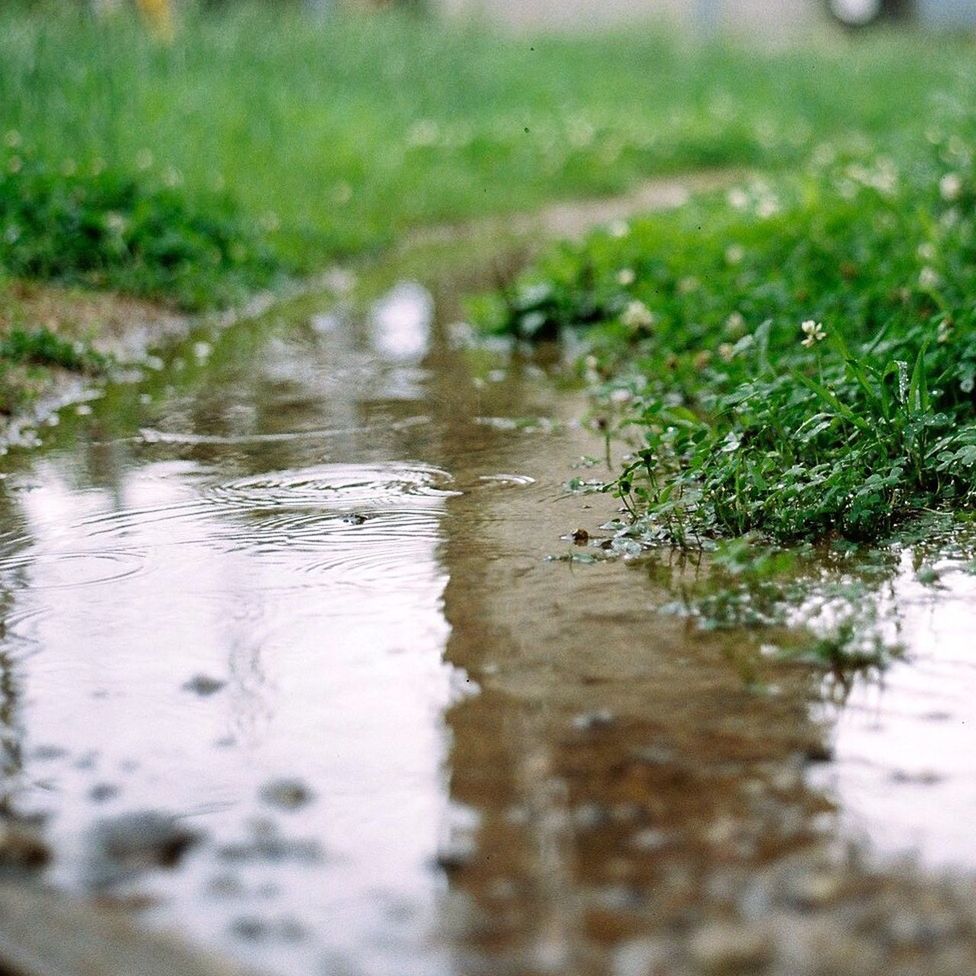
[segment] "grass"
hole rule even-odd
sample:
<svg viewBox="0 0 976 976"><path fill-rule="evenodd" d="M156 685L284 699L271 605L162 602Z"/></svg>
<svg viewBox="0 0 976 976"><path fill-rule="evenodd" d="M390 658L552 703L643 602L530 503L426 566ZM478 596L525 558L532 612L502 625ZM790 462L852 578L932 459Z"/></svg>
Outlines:
<svg viewBox="0 0 976 976"><path fill-rule="evenodd" d="M74 163L56 170L43 161L12 153L0 175L0 225L4 230L2 254L6 272L19 277L106 288L172 301L186 309L229 304L273 283L282 266L224 196L188 202L177 190L147 179L139 180L96 164L79 171Z"/></svg>
<svg viewBox="0 0 976 976"><path fill-rule="evenodd" d="M742 166L784 167L803 159L822 139L844 131L870 139L923 115L930 92L948 84L970 55L965 45L890 37L871 43L762 54L721 45L699 47L648 30L589 37L518 37L406 16L315 19L294 6L253 3L209 13L187 8L174 45L159 45L127 15L99 22L80 13L80 5L47 5L40 14L9 3L0 12L0 242L0 265L18 274L125 289L195 308L224 304L282 274L305 274L340 256L380 249L413 226L533 208L551 198L618 192L641 177L701 167Z"/></svg>
<svg viewBox="0 0 976 976"><path fill-rule="evenodd" d="M586 333L582 367L599 395L604 426L638 436L627 464L610 486L626 503L644 540L695 547L710 539L756 533L782 543L838 537L867 542L881 538L908 519L935 509L968 510L976 499L976 173L976 118L969 109L975 78L969 71L945 89L941 110L893 133L885 156L872 147L824 145L800 174L759 181L669 215L654 217L551 253L513 289L481 311L497 325L530 339L570 330Z"/></svg>

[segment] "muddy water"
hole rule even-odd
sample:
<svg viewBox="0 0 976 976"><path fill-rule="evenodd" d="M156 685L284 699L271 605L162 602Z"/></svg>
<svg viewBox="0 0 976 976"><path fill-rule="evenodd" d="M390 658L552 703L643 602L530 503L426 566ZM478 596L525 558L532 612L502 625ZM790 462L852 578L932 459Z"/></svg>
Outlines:
<svg viewBox="0 0 976 976"><path fill-rule="evenodd" d="M568 533L580 527L595 535L614 510L609 499L563 491L603 450L576 422L583 405L560 376L559 364L463 347L425 289L403 283L359 315L322 305L229 333L214 351L188 346L142 391L115 391L88 416L66 416L44 450L9 460L1 488L4 633L0 645L5 807L39 817L56 856L46 878L65 889L132 906L144 919L266 972L324 974L629 973L730 971L726 964L794 974L820 972L808 922L838 952L851 932L850 899L915 904L916 886L940 869L976 870L976 848L967 822L976 793L970 693L976 680L970 645L976 582L949 560L939 590L917 584L910 556L888 587L911 656L882 680L861 682L842 706L821 704L815 674L771 665L758 693L738 663L754 634L707 634L655 610L671 593L640 565L582 563ZM920 873L879 874L851 850L884 863L914 851ZM773 916L788 939L780 945L760 925ZM954 958L973 961L968 928ZM714 927L734 919L747 942ZM877 957L854 945L868 967Z"/></svg>

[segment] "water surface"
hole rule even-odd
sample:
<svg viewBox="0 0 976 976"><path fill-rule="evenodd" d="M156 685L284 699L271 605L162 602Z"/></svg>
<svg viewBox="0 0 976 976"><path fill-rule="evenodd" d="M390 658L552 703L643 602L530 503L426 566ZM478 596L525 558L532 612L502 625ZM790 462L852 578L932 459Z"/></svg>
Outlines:
<svg viewBox="0 0 976 976"><path fill-rule="evenodd" d="M659 615L662 588L621 564L547 560L581 551L563 536L581 526L594 535L615 509L607 496L569 496L562 487L572 476L588 477L602 446L576 423L584 407L553 363L456 345L429 292L404 283L359 315L330 304L228 334L212 354L188 347L145 391L116 391L88 417L66 417L46 449L10 459L0 490L0 568L6 629L0 644L0 704L8 806L42 816L57 855L49 879L74 891L138 905L144 919L270 972L323 974L624 973L633 942L731 905L749 911L742 880L799 853L850 842L883 861L912 854L926 871L976 869L976 849L967 820L976 796L976 757L969 718L976 674L971 648L975 581L949 559L942 591L918 585L909 555L882 598L895 601L909 657L879 681L861 682L842 706L820 704L809 672L777 670L759 695L734 665L735 649L758 639L750 633L703 634L683 620ZM100 822L137 811L163 811L205 838L170 869L112 863L93 842ZM307 793L294 805L270 802L268 786L285 777Z"/></svg>

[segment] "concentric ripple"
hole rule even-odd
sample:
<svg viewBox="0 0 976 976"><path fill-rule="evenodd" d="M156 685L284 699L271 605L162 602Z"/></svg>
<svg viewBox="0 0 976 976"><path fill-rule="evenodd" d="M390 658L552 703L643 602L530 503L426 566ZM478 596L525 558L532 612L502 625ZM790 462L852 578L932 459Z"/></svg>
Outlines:
<svg viewBox="0 0 976 976"><path fill-rule="evenodd" d="M24 576L16 582L21 589L59 589L80 587L115 582L141 572L144 567L144 557L138 552L122 550L101 550L96 552L85 552L41 553L0 560L0 579L7 579L12 575Z"/></svg>
<svg viewBox="0 0 976 976"><path fill-rule="evenodd" d="M316 506L339 508L381 507L406 501L431 500L438 502L458 493L446 487L453 482L449 474L437 468L416 464L395 462L381 465L326 465L298 470L276 472L261 476L227 482L209 489L210 498L225 504L245 508L303 507Z"/></svg>

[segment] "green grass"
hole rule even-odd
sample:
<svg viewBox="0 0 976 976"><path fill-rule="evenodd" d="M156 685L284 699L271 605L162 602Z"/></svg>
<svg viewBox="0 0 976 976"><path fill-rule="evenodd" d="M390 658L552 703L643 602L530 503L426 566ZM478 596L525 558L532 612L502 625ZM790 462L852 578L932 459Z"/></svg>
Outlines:
<svg viewBox="0 0 976 976"><path fill-rule="evenodd" d="M585 371L599 393L605 426L638 435L627 465L611 486L631 509L643 539L694 546L710 538L756 532L781 542L839 537L878 540L906 519L934 509L968 510L976 499L976 120L969 108L942 108L889 139L892 156L822 150L802 174L759 182L670 214L635 222L622 237L601 232L581 246L557 249L488 312L500 326L530 338L586 328ZM971 106L975 77L960 77L945 90L945 105Z"/></svg>
<svg viewBox="0 0 976 976"><path fill-rule="evenodd" d="M841 133L873 139L925 115L931 91L946 87L971 57L963 43L891 37L856 45L839 38L829 48L766 53L666 39L651 29L614 36L518 38L406 16L310 19L297 6L239 5L209 15L188 10L174 45L160 46L126 15L102 24L78 13L74 5L48 5L40 15L13 4L0 11L0 163L7 175L0 196L0 265L27 273L116 286L143 294L166 296L191 307L225 303L240 288L259 286L276 272L305 273L340 255L377 250L412 226L532 208L556 197L613 193L644 176L714 166L784 167L805 158L816 143ZM148 238L136 247L104 228L113 213L133 225L144 215ZM80 220L89 232L89 255L60 255L64 238ZM150 252L158 223L175 237L162 256ZM61 204L79 194L89 197L89 211L66 215ZM53 227L29 220L59 200ZM134 209L103 193L109 181Z"/></svg>
<svg viewBox="0 0 976 976"><path fill-rule="evenodd" d="M224 197L190 201L172 188L145 179L139 180L99 166L80 171L74 166L55 169L41 161L12 154L0 174L0 225L3 229L2 257L7 274L116 290L173 301L189 309L230 304L273 282L282 265Z"/></svg>
<svg viewBox="0 0 976 976"><path fill-rule="evenodd" d="M33 329L13 328L0 341L0 362L29 365L55 367L76 372L93 372L103 370L108 364L107 359L82 342L69 342L45 327Z"/></svg>

